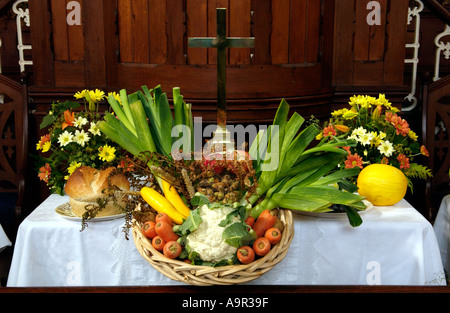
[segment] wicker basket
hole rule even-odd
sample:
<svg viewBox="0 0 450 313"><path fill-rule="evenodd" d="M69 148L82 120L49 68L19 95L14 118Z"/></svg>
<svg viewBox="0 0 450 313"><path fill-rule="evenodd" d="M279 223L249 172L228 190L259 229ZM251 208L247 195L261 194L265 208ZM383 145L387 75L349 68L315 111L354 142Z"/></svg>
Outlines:
<svg viewBox="0 0 450 313"><path fill-rule="evenodd" d="M251 281L259 277L269 271L285 257L294 234L293 218L291 210L279 209L279 218L283 221L285 225L280 242L272 248L270 252L265 256L247 265L233 265L229 266L215 267L192 265L182 261L170 259L152 247L150 240L145 237L139 226L133 226L132 231L135 244L141 255L158 271L169 278L192 285L200 286L227 285L239 284Z"/></svg>

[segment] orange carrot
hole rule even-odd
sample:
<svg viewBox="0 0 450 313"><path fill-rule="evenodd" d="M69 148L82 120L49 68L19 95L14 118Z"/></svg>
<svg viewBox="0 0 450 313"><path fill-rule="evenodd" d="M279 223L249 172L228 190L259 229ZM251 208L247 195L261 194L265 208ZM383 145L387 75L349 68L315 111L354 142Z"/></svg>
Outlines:
<svg viewBox="0 0 450 313"><path fill-rule="evenodd" d="M256 255L260 256L264 256L268 254L271 248L271 245L268 239L264 237L260 237L256 239L253 245L253 249Z"/></svg>
<svg viewBox="0 0 450 313"><path fill-rule="evenodd" d="M156 223L152 221L148 221L144 223L142 227L142 230L144 234L147 238L152 239L157 235L155 229L155 227Z"/></svg>
<svg viewBox="0 0 450 313"><path fill-rule="evenodd" d="M169 225L173 225L173 222L171 218L165 213L158 213L155 218L155 223L157 223L163 221L167 222Z"/></svg>
<svg viewBox="0 0 450 313"><path fill-rule="evenodd" d="M163 254L167 257L171 259L173 259L177 258L180 254L182 249L180 244L176 241L170 241L165 244L163 250Z"/></svg>
<svg viewBox="0 0 450 313"><path fill-rule="evenodd" d="M155 236L152 240L152 245L155 249L159 251L163 251L163 249L166 243L160 236Z"/></svg>
<svg viewBox="0 0 450 313"><path fill-rule="evenodd" d="M263 237L265 233L268 229L273 227L277 219L277 216L275 215L275 211L269 210L264 210L256 220L253 229L258 237Z"/></svg>
<svg viewBox="0 0 450 313"><path fill-rule="evenodd" d="M251 227L253 227L255 222L255 218L251 216L249 216L245 221L245 223Z"/></svg>
<svg viewBox="0 0 450 313"><path fill-rule="evenodd" d="M237 252L237 257L239 261L243 264L248 264L254 261L255 257L255 253L253 249L249 246L243 246L239 248Z"/></svg>
<svg viewBox="0 0 450 313"><path fill-rule="evenodd" d="M264 236L264 237L268 239L272 246L278 243L281 239L281 232L276 228L271 228L267 230Z"/></svg>
<svg viewBox="0 0 450 313"><path fill-rule="evenodd" d="M170 241L175 241L180 237L176 234L175 234L172 228L172 224L170 224L164 221L159 221L161 222L157 222L155 226L155 230L158 236L160 236L166 243Z"/></svg>

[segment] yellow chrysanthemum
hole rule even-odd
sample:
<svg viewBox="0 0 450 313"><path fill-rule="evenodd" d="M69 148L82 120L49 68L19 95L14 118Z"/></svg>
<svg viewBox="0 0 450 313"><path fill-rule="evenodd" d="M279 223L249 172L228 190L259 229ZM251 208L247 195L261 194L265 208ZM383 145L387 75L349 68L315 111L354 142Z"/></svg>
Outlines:
<svg viewBox="0 0 450 313"><path fill-rule="evenodd" d="M344 108L344 109L335 110L335 111L331 113L333 117L336 117L344 115L347 111L348 113L348 109Z"/></svg>
<svg viewBox="0 0 450 313"><path fill-rule="evenodd" d="M356 96L350 97L350 101L349 104L353 107L358 107L369 108L370 106L370 105L368 101L368 97L367 96L360 95Z"/></svg>
<svg viewBox="0 0 450 313"><path fill-rule="evenodd" d="M115 92L110 92L109 94L108 92L108 97L112 95L115 99L116 100L121 104L122 104L121 100L120 95Z"/></svg>
<svg viewBox="0 0 450 313"><path fill-rule="evenodd" d="M397 108L393 106L389 109L394 113L394 114L400 112L400 109Z"/></svg>
<svg viewBox="0 0 450 313"><path fill-rule="evenodd" d="M379 104L384 106L388 108L389 109L393 108L392 107L392 104L386 99L385 94L379 94L378 101Z"/></svg>
<svg viewBox="0 0 450 313"><path fill-rule="evenodd" d="M38 143L37 142L36 149L37 151L42 150L45 154L45 152L49 151L49 150L51 146L51 141L50 134L48 134L46 135L41 137L41 138Z"/></svg>
<svg viewBox="0 0 450 313"><path fill-rule="evenodd" d="M82 99L86 97L86 93L88 93L88 92L85 88L85 90L80 91L76 93L75 93L74 97L77 99Z"/></svg>
<svg viewBox="0 0 450 313"><path fill-rule="evenodd" d="M99 148L99 153L98 155L101 161L111 162L113 159L114 161L116 149L113 147L106 145Z"/></svg>
<svg viewBox="0 0 450 313"><path fill-rule="evenodd" d="M386 134L383 132L378 133L376 132L372 132L372 133L374 136L372 142L373 145L377 147L381 145L382 144L384 139L386 138Z"/></svg>
<svg viewBox="0 0 450 313"><path fill-rule="evenodd" d="M408 135L412 140L416 141L418 140L418 136L417 135L414 131L410 130L408 134Z"/></svg>
<svg viewBox="0 0 450 313"><path fill-rule="evenodd" d="M367 101L368 107L374 106L378 106L379 105L378 100L377 98L371 96L367 96Z"/></svg>
<svg viewBox="0 0 450 313"><path fill-rule="evenodd" d="M68 175L64 176L65 180L68 180L71 174L78 168L82 166L82 164L78 162L74 161L72 162L71 162L68 168Z"/></svg>
<svg viewBox="0 0 450 313"><path fill-rule="evenodd" d="M51 147L51 143L52 142L49 141L45 142L42 146L42 152L45 153L49 151Z"/></svg>
<svg viewBox="0 0 450 313"><path fill-rule="evenodd" d="M94 90L96 91L89 91L89 96L91 101L95 102L99 102L105 98L105 93L102 91L98 89Z"/></svg>

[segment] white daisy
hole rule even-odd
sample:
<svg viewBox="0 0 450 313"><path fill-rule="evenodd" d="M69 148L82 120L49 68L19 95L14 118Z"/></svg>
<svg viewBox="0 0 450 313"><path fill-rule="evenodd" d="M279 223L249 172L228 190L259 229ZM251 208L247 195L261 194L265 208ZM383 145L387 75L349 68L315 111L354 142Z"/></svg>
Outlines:
<svg viewBox="0 0 450 313"><path fill-rule="evenodd" d="M74 141L83 147L85 146L85 142L86 144L90 139L89 135L82 130L80 131L76 130L74 138Z"/></svg>
<svg viewBox="0 0 450 313"><path fill-rule="evenodd" d="M363 135L367 133L367 130L365 129L362 126L360 127L353 130L352 135L358 136L358 137Z"/></svg>
<svg viewBox="0 0 450 313"><path fill-rule="evenodd" d="M359 136L358 141L359 142L363 145L370 145L374 137L375 136L371 133L366 132L366 133L363 134Z"/></svg>
<svg viewBox="0 0 450 313"><path fill-rule="evenodd" d="M91 122L90 125L90 127L88 131L94 135L101 135L101 133L98 127L97 128L97 124L93 122Z"/></svg>
<svg viewBox="0 0 450 313"><path fill-rule="evenodd" d="M73 140L73 135L67 131L66 131L61 134L60 134L58 138L58 142L61 146L65 146L72 142Z"/></svg>
<svg viewBox="0 0 450 313"><path fill-rule="evenodd" d="M378 148L381 154L386 155L384 156L388 157L392 156L393 152L395 151L392 144L388 141L383 141Z"/></svg>
<svg viewBox="0 0 450 313"><path fill-rule="evenodd" d="M88 120L85 118L81 116L80 116L74 121L73 125L79 128L80 128L88 123Z"/></svg>

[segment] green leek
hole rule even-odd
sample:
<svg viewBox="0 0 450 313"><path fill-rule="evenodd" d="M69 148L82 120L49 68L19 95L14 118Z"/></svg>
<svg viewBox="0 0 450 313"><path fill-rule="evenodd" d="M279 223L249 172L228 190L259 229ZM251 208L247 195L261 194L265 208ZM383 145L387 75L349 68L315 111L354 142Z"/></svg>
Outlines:
<svg viewBox="0 0 450 313"><path fill-rule="evenodd" d="M359 168L346 170L338 169L338 165L343 161L347 153L342 147L355 145L354 140L341 140L337 138L331 142L320 141L316 146L309 148L312 143L320 132L316 124L312 124L301 130L305 121L301 116L294 112L288 120L290 107L284 99L280 103L272 125L268 127L267 131L260 131L251 145L250 150L258 180L257 190L250 197L242 199L243 203L247 202L254 205L250 213L256 219L262 211L279 207L288 209L315 212L321 212L330 211L330 205L339 204L345 206L351 226L359 226L362 221L357 211L366 209L362 197L354 193L355 189L353 184L348 183L347 178L355 176L359 173ZM277 148L279 152L278 159L279 163L276 170L264 170L264 165L270 162L265 158ZM267 149L262 151L259 147L267 145Z"/></svg>
<svg viewBox="0 0 450 313"><path fill-rule="evenodd" d="M135 125L133 117L129 104L129 102L126 90L125 89L121 89L119 93L122 104L123 110L126 116L129 121L133 126L134 127Z"/></svg>

